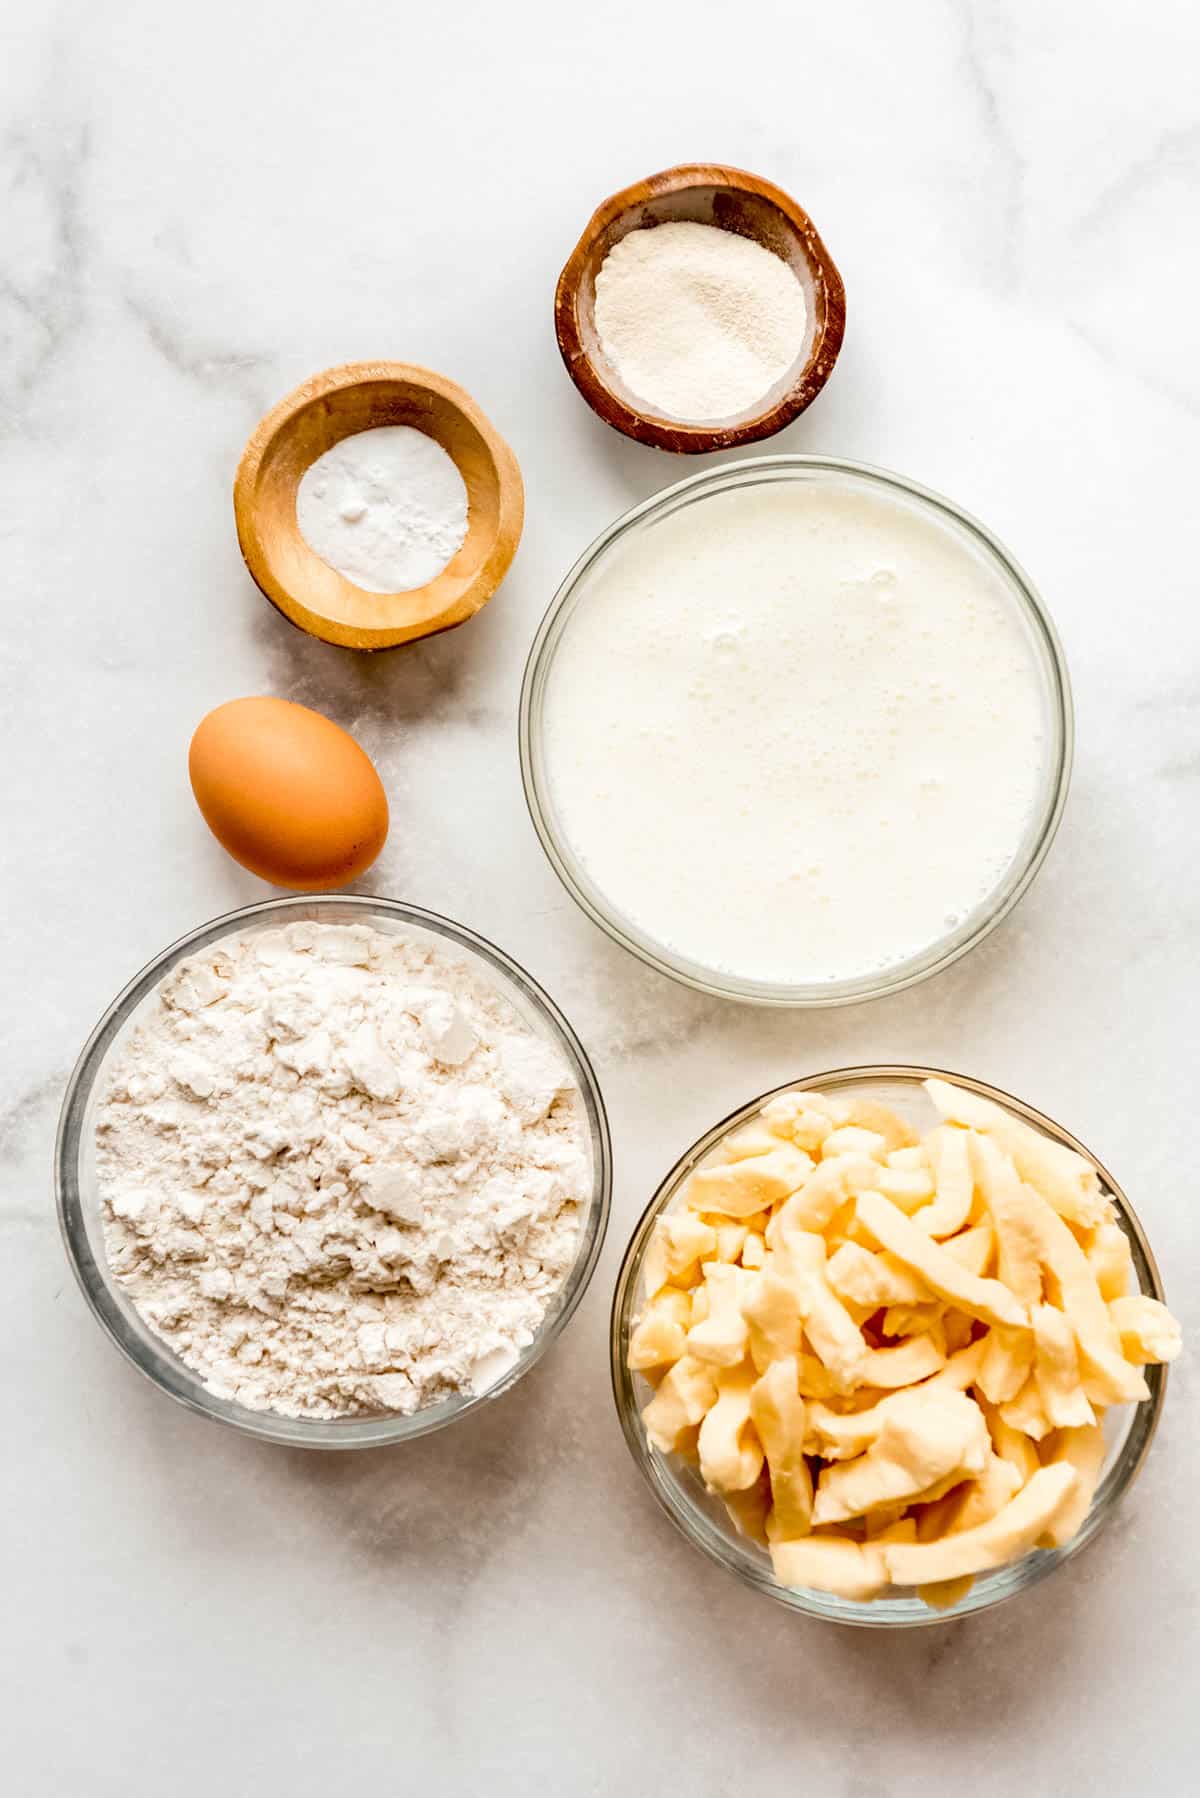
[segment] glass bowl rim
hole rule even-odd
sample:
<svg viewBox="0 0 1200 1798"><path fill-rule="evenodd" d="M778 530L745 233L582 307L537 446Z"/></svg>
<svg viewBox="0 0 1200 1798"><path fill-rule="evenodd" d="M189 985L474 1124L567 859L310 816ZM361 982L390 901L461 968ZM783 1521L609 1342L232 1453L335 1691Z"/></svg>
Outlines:
<svg viewBox="0 0 1200 1798"><path fill-rule="evenodd" d="M215 917L179 937L145 964L116 995L86 1039L66 1085L54 1147L54 1186L60 1233L68 1259L91 1312L120 1353L159 1390L185 1408L258 1439L292 1447L339 1450L385 1446L427 1435L460 1420L509 1390L536 1363L565 1328L589 1286L604 1243L610 1211L613 1166L610 1131L603 1096L589 1057L569 1021L537 981L514 959L468 927L423 908L374 894L308 893L262 900ZM272 1411L258 1411L207 1392L199 1376L143 1326L141 1334L130 1324L105 1261L94 1252L87 1233L80 1170L85 1114L109 1049L135 1009L184 957L245 927L300 921L315 909L342 911L347 923L384 917L415 926L477 955L498 977L497 990L507 998L506 983L545 1022L577 1079L591 1144L594 1178L574 1260L556 1295L558 1308L504 1377L480 1394L446 1400L414 1412L332 1418L294 1418Z"/></svg>
<svg viewBox="0 0 1200 1798"><path fill-rule="evenodd" d="M948 497L890 469L852 459L812 454L778 453L745 457L685 476L624 511L583 550L561 581L537 629L526 660L519 703L518 742L522 783L529 816L547 859L571 898L609 937L658 972L711 996L771 1007L822 1009L863 1002L906 989L944 970L982 942L1020 902L1038 874L1057 833L1066 804L1074 755L1074 712L1069 673L1061 640L1044 602L1021 564L989 527ZM619 914L598 888L590 889L580 877L565 838L557 829L543 766L543 710L546 685L557 645L581 582L617 542L635 528L709 493L806 474L832 472L898 493L958 526L996 560L1013 602L1044 650L1057 755L1047 769L1039 791L1040 822L1024 857L1017 856L965 935L948 934L891 971L824 983L791 984L740 978L678 956Z"/></svg>
<svg viewBox="0 0 1200 1798"><path fill-rule="evenodd" d="M910 1599L857 1602L805 1588L785 1588L765 1566L753 1566L732 1529L712 1524L682 1496L672 1459L651 1448L640 1425L633 1384L623 1351L635 1297L635 1278L650 1230L689 1172L720 1139L752 1117L774 1096L800 1089L831 1092L872 1081L893 1080L917 1085L929 1078L943 1079L998 1104L1083 1156L1095 1168L1105 1191L1113 1198L1129 1237L1141 1289L1163 1303L1165 1290L1153 1251L1136 1211L1105 1165L1072 1133L1027 1102L977 1078L936 1067L913 1064L858 1064L789 1079L743 1104L698 1137L671 1166L638 1219L622 1257L610 1310L610 1376L612 1393L625 1444L659 1506L688 1542L745 1584L800 1614L850 1627L911 1628L956 1621L1006 1603L1054 1572L1093 1541L1141 1473L1160 1420L1168 1381L1167 1365L1143 1367L1151 1399L1128 1408L1133 1414L1114 1461L1103 1474L1083 1525L1068 1544L1056 1550L1038 1550L979 1577L968 1596L942 1611L927 1608L902 1615L888 1614L888 1604L911 1603ZM986 1582L1011 1575L1006 1591L988 1591Z"/></svg>

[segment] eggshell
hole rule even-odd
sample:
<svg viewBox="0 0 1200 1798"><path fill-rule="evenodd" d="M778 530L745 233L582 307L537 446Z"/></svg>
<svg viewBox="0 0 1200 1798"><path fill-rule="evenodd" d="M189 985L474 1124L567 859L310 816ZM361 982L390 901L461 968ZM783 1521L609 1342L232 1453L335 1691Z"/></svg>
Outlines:
<svg viewBox="0 0 1200 1798"><path fill-rule="evenodd" d="M275 885L310 891L342 886L372 865L386 840L389 819L386 795L372 762L350 735L320 713L274 697L239 698L217 707L202 720L190 742L189 773L195 798L208 826L227 852L244 867Z"/></svg>

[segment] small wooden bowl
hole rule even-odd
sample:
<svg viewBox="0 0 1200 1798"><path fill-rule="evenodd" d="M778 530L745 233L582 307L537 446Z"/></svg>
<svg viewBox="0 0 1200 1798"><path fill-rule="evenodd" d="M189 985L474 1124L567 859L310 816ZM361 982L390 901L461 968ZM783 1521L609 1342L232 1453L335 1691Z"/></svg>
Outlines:
<svg viewBox="0 0 1200 1798"><path fill-rule="evenodd" d="M556 289L555 320L560 352L573 381L600 419L637 441L677 453L698 453L741 446L774 435L803 411L823 388L840 350L845 326L845 295L841 276L806 212L781 189L751 173L720 165L681 165L631 185L605 201L593 215L564 268ZM683 220L710 224L754 239L788 263L803 286L808 312L806 341L794 365L753 411L719 423L685 423L651 411L625 387L601 349L594 316L596 274L613 246L632 230Z"/></svg>
<svg viewBox="0 0 1200 1798"><path fill-rule="evenodd" d="M455 627L479 612L503 580L521 538L524 504L521 474L513 453L465 391L437 373L401 362L362 362L335 367L306 381L263 418L247 444L235 478L234 505L238 538L249 572L265 596L296 626L325 641L361 650L383 649ZM468 528L463 544L444 570L425 586L397 594L371 594L348 580L318 557L299 534L295 493L304 472L321 455L346 436L383 425L410 425L434 438L455 461L468 491Z"/></svg>

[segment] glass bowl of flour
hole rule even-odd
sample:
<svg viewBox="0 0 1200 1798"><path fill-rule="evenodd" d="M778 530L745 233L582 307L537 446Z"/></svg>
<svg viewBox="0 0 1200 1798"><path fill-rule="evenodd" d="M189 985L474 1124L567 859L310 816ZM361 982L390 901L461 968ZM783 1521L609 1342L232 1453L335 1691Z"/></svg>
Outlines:
<svg viewBox="0 0 1200 1798"><path fill-rule="evenodd" d="M265 901L209 923L162 952L116 998L84 1047L65 1096L56 1149L56 1191L65 1246L87 1301L115 1345L162 1390L191 1409L272 1442L327 1448L378 1446L409 1439L451 1423L514 1385L564 1328L586 1289L603 1242L611 1190L611 1153L604 1105L585 1051L549 997L507 955L455 923L388 899L339 896Z"/></svg>
<svg viewBox="0 0 1200 1798"><path fill-rule="evenodd" d="M1073 739L1069 678L1054 627L1027 577L992 535L956 506L894 474L839 460L775 455L732 464L685 479L619 518L580 558L555 597L531 648L522 694L519 741L527 802L544 849L569 892L600 927L658 970L715 995L779 1006L827 1006L867 999L911 984L947 966L990 932L1028 888L1049 849L1066 799Z"/></svg>

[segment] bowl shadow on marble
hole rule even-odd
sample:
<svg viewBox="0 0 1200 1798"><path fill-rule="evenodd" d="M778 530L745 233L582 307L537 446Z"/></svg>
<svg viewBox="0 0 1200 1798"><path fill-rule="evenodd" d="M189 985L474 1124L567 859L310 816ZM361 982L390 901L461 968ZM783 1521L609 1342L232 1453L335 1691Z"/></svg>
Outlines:
<svg viewBox="0 0 1200 1798"><path fill-rule="evenodd" d="M1050 1741L1074 1713L1090 1650L1103 1659L1111 1653L1112 1633L1096 1628L1097 1582L1105 1558L1093 1542L1069 1567L1024 1594L1020 1606L1006 1604L929 1629L898 1632L863 1629L830 1630L826 1621L762 1603L760 1595L731 1581L717 1565L703 1563L663 1514L643 1508L635 1533L654 1556L654 1590L675 1610L675 1635L719 1645L719 1688L712 1692L724 1716L737 1719L740 1737L789 1744L823 1768L829 1755L847 1756L862 1781L847 1781L846 1793L882 1798L902 1772L913 1778L911 1761L900 1767L889 1744L919 1745L922 1765L936 1764L939 1740L978 1741L981 1755L1011 1731ZM1102 1537L1109 1560L1132 1524L1118 1513ZM628 1576L645 1582L644 1562Z"/></svg>
<svg viewBox="0 0 1200 1798"><path fill-rule="evenodd" d="M301 633L278 615L262 607L259 595L246 575L247 603L258 599L253 634L269 658L272 692L323 712L344 725L392 730L408 721L431 722L445 717L480 728L502 716L499 710L482 706L474 696L480 674L488 667L490 634L485 613L460 629L366 656L355 650L331 645Z"/></svg>
<svg viewBox="0 0 1200 1798"><path fill-rule="evenodd" d="M412 1563L460 1585L479 1576L501 1544L506 1548L533 1523L535 1496L556 1467L572 1457L572 1435L547 1424L562 1380L561 1344L514 1387L464 1420L458 1429L439 1431L393 1448L368 1449L354 1455L312 1455L303 1450L270 1451L260 1472L271 1476L278 1470L279 1503L285 1509L298 1491L306 1497L332 1547L393 1576Z"/></svg>

